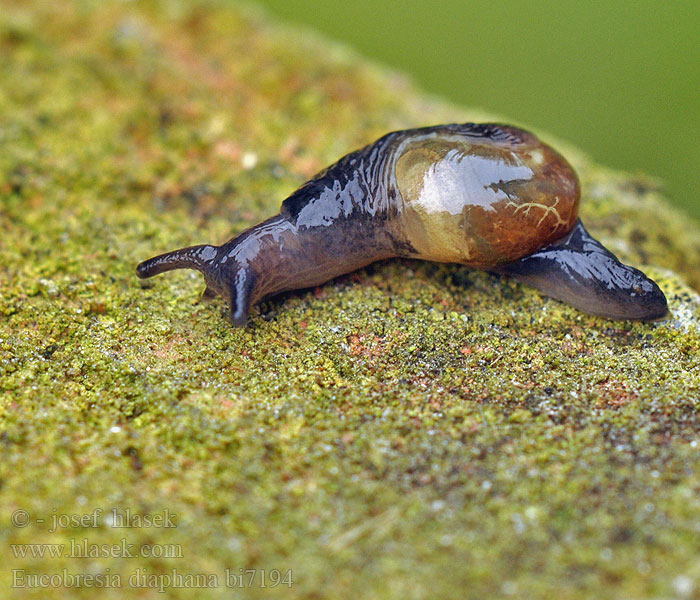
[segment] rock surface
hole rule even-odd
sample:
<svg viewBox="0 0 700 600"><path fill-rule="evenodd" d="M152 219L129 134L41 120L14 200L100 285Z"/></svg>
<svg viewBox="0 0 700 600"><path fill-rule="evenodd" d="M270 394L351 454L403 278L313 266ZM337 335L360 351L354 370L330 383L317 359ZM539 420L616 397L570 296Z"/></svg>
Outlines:
<svg viewBox="0 0 700 600"><path fill-rule="evenodd" d="M383 262L315 289L264 302L244 331L230 328L223 301L201 302L202 277L182 271L143 284L133 274L138 260L186 244L222 241L277 211L282 199L323 166L392 129L493 117L424 97L407 82L308 32L280 27L255 11L212 2L46 3L5 1L0 17L0 363L0 533L2 537L0 586L25 599L32 584L37 597L70 597L139 598L173 597L406 598L603 598L700 597L700 458L698 449L700 373L700 228L666 203L656 181L602 169L573 148L549 138L575 164L583 183L582 216L591 232L623 259L655 277L669 298L673 319L652 325L592 318L506 279L453 266L406 261ZM116 528L112 512L174 516L171 526ZM65 554L41 556L21 544L55 543ZM70 576L99 577L114 587L97 590L86 578L78 589ZM293 586L259 587L291 571ZM83 544L98 556L76 558Z"/></svg>

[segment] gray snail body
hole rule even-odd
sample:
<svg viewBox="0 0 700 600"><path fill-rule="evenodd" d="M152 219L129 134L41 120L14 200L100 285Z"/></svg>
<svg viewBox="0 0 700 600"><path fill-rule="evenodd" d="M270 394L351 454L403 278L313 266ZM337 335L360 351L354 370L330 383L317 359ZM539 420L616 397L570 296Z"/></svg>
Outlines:
<svg viewBox="0 0 700 600"><path fill-rule="evenodd" d="M247 230L221 246L201 245L176 250L142 262L136 271L143 278L174 269L189 268L202 272L207 283L206 296L221 295L230 303L232 324L244 326L252 305L265 298L289 290L312 287L382 259L401 257L456 263L511 275L584 311L610 318L652 320L667 315L667 300L657 285L641 272L624 264L589 235L577 217L580 191L577 175L565 159L530 133L507 125L465 123L391 132L374 143L345 156L300 187L284 201L279 214Z"/></svg>

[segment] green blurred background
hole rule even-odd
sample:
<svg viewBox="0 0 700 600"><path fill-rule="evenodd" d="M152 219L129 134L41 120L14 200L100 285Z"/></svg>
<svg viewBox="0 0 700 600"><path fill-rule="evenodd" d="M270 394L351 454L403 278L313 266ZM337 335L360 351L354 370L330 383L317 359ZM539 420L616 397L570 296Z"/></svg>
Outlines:
<svg viewBox="0 0 700 600"><path fill-rule="evenodd" d="M285 20L308 25L356 48L367 57L409 73L423 89L465 105L480 107L570 140L603 164L633 172L643 172L661 177L672 200L700 218L700 1L616 1L601 2L573 0L517 2L446 0L388 0L344 2L325 0L259 0L262 5Z"/></svg>

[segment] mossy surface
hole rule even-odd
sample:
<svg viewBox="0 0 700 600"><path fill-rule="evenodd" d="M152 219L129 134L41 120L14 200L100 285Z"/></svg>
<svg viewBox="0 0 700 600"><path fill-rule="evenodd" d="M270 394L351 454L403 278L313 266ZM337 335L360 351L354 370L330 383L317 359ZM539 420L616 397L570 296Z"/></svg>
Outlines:
<svg viewBox="0 0 700 600"><path fill-rule="evenodd" d="M382 262L315 289L263 302L245 330L229 326L223 301L200 302L203 283L197 273L179 272L145 283L135 278L134 265L155 253L194 243L219 243L277 211L283 198L320 168L391 129L489 117L423 97L405 80L306 32L281 28L249 8L198 2L6 2L0 12L0 278L0 584L5 598L162 598L157 589L133 586L133 575L215 574L218 585L203 589L167 587L172 598L641 598L700 597L700 459L698 446L700 377L700 228L668 205L655 182L599 168L574 149L556 142L580 172L584 192L582 215L590 230L621 257L655 277L667 294L674 319L654 325L592 318L507 279L455 266L406 261ZM11 588L30 574L119 575L121 588ZM179 557L68 557L71 544L100 544L167 545ZM138 514L174 514L175 527L112 528L107 515L113 508ZM64 556L17 558L18 544L66 544ZM226 570L257 569L253 587L227 588ZM101 519L51 530L53 515L88 515L103 509ZM260 576L293 570L292 587L261 588ZM26 528L13 524L20 509L31 516Z"/></svg>

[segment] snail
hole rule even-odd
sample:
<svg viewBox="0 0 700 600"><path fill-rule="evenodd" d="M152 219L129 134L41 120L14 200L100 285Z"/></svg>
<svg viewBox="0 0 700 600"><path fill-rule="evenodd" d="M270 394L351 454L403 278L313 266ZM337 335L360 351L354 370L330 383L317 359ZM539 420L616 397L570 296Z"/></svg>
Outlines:
<svg viewBox="0 0 700 600"><path fill-rule="evenodd" d="M527 131L507 125L466 123L444 125L392 132L360 150L348 154L296 190L282 204L280 213L249 229L220 246L200 245L175 250L142 262L136 269L142 279L173 269L186 268L201 271L207 284L204 297L223 296L230 304L232 325L245 326L251 306L261 300L284 291L312 287L385 258L400 257L459 264L512 276L587 313L614 319L656 320L668 314L666 298L656 283L634 268L623 264L588 233L578 217L580 186L574 169L560 154Z"/></svg>

